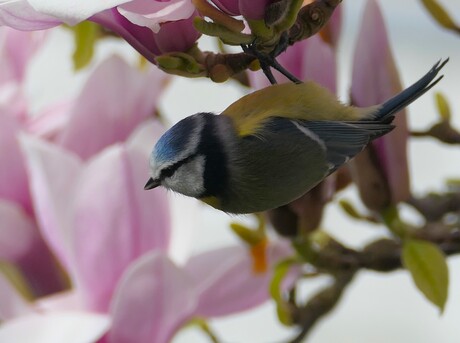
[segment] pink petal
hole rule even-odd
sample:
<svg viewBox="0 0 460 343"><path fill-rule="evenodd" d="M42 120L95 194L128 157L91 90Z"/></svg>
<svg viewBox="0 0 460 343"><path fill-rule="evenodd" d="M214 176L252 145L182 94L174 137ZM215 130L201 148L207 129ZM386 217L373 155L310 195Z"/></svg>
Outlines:
<svg viewBox="0 0 460 343"><path fill-rule="evenodd" d="M152 68L148 73L144 73L130 66L119 57L113 56L100 65L88 80L81 93L74 103L74 107L70 114L70 118L64 131L58 141L65 147L75 152L84 159L89 158L107 146L116 142L124 141L140 123L153 113L163 86L164 76L158 69Z"/></svg>
<svg viewBox="0 0 460 343"><path fill-rule="evenodd" d="M16 119L21 125L27 121L29 116L27 99L26 99L22 85L14 80L10 80L0 85L0 112L3 115L7 115L11 117ZM0 76L0 77L10 78L11 76L7 71L6 75ZM8 71L9 67L5 66Z"/></svg>
<svg viewBox="0 0 460 343"><path fill-rule="evenodd" d="M112 31L117 34L125 40L144 57L153 64L157 63L154 58L162 53L157 46L153 37L153 33L149 28L136 25L132 23L120 14L116 8L114 8L99 13L91 17L90 20L95 22Z"/></svg>
<svg viewBox="0 0 460 343"><path fill-rule="evenodd" d="M30 4L37 12L54 17L58 20L66 23L70 25L74 25L102 11L113 8L124 3L131 2L128 0L115 0L93 1L58 0L27 0Z"/></svg>
<svg viewBox="0 0 460 343"><path fill-rule="evenodd" d="M385 100L394 95L396 89L401 90L398 74L396 68L390 47L383 18L377 3L375 0L369 0L366 5L354 55L352 80L353 82L351 89L353 100L358 106L369 106L377 104Z"/></svg>
<svg viewBox="0 0 460 343"><path fill-rule="evenodd" d="M55 140L68 124L70 111L74 105L73 101L60 101L52 104L43 109L41 112L28 119L26 126L27 131L34 135L39 136L48 140Z"/></svg>
<svg viewBox="0 0 460 343"><path fill-rule="evenodd" d="M165 2L161 1L143 0L134 0L118 7L119 12L132 23L140 26L149 27L154 33L158 33L161 24L168 22L172 22L189 18L194 13L195 8L190 0L172 0Z"/></svg>
<svg viewBox="0 0 460 343"><path fill-rule="evenodd" d="M13 319L0 324L0 342L40 343L82 343L95 342L108 330L110 323L109 317L105 315L79 312L61 312L59 313L33 314Z"/></svg>
<svg viewBox="0 0 460 343"><path fill-rule="evenodd" d="M70 253L72 195L76 186L81 167L81 163L76 156L69 152L63 150L56 146L24 134L20 136L20 142L26 158L28 172L30 176L31 188L35 211L42 235L61 262L68 271L73 271Z"/></svg>
<svg viewBox="0 0 460 343"><path fill-rule="evenodd" d="M336 92L336 77L337 73L335 52L330 45L324 42L318 34L306 40L297 43L280 56L279 60L283 65L287 69L298 78L302 80L312 80L326 87L334 93ZM288 80L283 76L278 78L284 82Z"/></svg>
<svg viewBox="0 0 460 343"><path fill-rule="evenodd" d="M82 175L74 201L74 243L79 273L82 284L87 294L90 307L102 311L106 310L116 284L125 269L132 261L148 251L154 249L167 250L169 238L169 212L165 192L160 189L149 192L144 191L143 186L148 174L146 157L135 150L127 150L119 145L106 150L89 163Z"/></svg>
<svg viewBox="0 0 460 343"><path fill-rule="evenodd" d="M271 3L277 1L271 0L239 0L239 7L241 15L248 19L253 19L255 20L264 18L265 8Z"/></svg>
<svg viewBox="0 0 460 343"><path fill-rule="evenodd" d="M337 93L337 75L336 54L333 48L322 40L318 35L316 35L306 40L299 44L304 44L304 51L302 65L302 70L301 79L306 80L312 80L327 88L333 93Z"/></svg>
<svg viewBox="0 0 460 343"><path fill-rule="evenodd" d="M34 310L41 313L46 312L80 311L85 311L85 305L83 297L81 293L76 289L72 289L70 290L61 292L53 294L49 296L37 299L34 303Z"/></svg>
<svg viewBox="0 0 460 343"><path fill-rule="evenodd" d="M24 256L33 245L38 238L38 232L31 218L26 215L21 208L15 204L0 200L0 260L4 260L12 262L17 260Z"/></svg>
<svg viewBox="0 0 460 343"><path fill-rule="evenodd" d="M26 32L20 31L6 27L2 27L0 30L0 62L2 66L0 70L0 83L10 79L20 83L24 78L27 65L30 60L36 51L43 43L46 31L34 32Z"/></svg>
<svg viewBox="0 0 460 343"><path fill-rule="evenodd" d="M184 272L179 269L164 255L158 252L152 252L134 263L125 273L116 292L111 310L113 321L112 329L109 334L109 343L143 343L148 342L165 343L169 342L175 331L193 314L196 304L196 296L191 281Z"/></svg>
<svg viewBox="0 0 460 343"><path fill-rule="evenodd" d="M164 127L158 120L152 119L147 120L137 128L133 132L126 142L126 146L127 146L129 150L135 150L142 154L148 159L152 151L153 146L158 139L162 136L165 131Z"/></svg>
<svg viewBox="0 0 460 343"><path fill-rule="evenodd" d="M13 0L9 1L4 1L0 3L0 25L8 26L20 30L40 30L50 28L60 24L59 20L48 15L38 12L30 5L28 0Z"/></svg>
<svg viewBox="0 0 460 343"><path fill-rule="evenodd" d="M0 259L13 264L18 268L25 278L29 285L30 289L35 296L40 296L54 292L62 289L62 275L51 254L40 235L37 227L30 217L16 204L3 201L0 200Z"/></svg>
<svg viewBox="0 0 460 343"><path fill-rule="evenodd" d="M353 103L358 106L368 106L380 103L390 98L402 89L398 74L389 43L383 19L377 3L373 0L367 3L363 16L363 20L354 57L351 94ZM379 162L382 167L390 189L393 203L404 200L409 196L409 179L406 148L408 133L406 117L404 111L395 117L393 124L397 126L391 133L374 142L373 146L376 150Z"/></svg>
<svg viewBox="0 0 460 343"><path fill-rule="evenodd" d="M26 211L31 212L31 207L30 196L28 186L28 182L23 159L21 155L17 138L19 130L19 124L11 117L4 113L0 113L0 159L2 167L0 169L0 197L22 205Z"/></svg>
<svg viewBox="0 0 460 343"><path fill-rule="evenodd" d="M25 314L31 311L29 304L13 286L7 278L0 272L0 322L5 321L11 318ZM2 331L0 323L0 333Z"/></svg>
<svg viewBox="0 0 460 343"><path fill-rule="evenodd" d="M193 20L198 14L191 16L187 19L171 22L163 23L159 32L154 37L156 44L162 53L177 52L185 52L193 47L200 35L200 33L193 27Z"/></svg>
<svg viewBox="0 0 460 343"><path fill-rule="evenodd" d="M343 22L342 6L337 6L327 24L328 25L328 29L330 33L331 42L334 48L337 48L339 39L340 39L341 34L342 30L342 20Z"/></svg>
<svg viewBox="0 0 460 343"><path fill-rule="evenodd" d="M195 315L207 317L221 316L243 311L261 304L269 299L269 285L272 275L271 271L259 274L253 273L253 261L249 254L248 249L240 246L235 246L218 249L200 254L191 258L186 265L185 269L193 279L199 292L199 303ZM268 245L269 262L271 266L282 258L289 256L293 253L285 242Z"/></svg>

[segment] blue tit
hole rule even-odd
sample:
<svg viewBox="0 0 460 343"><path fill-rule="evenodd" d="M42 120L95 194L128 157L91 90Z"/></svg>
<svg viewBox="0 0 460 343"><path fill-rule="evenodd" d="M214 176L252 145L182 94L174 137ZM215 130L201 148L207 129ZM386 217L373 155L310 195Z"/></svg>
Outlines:
<svg viewBox="0 0 460 343"><path fill-rule="evenodd" d="M150 189L161 186L184 195L197 198L222 211L238 214L260 212L284 205L300 197L361 151L373 140L391 131L394 127L391 123L397 113L433 87L442 77L435 78L447 61L438 63L416 83L382 104L364 108L343 105L328 90L313 82L279 84L248 94L231 105L219 115L211 113L197 113L180 121L166 132L156 143L150 157L150 177L144 189Z"/></svg>

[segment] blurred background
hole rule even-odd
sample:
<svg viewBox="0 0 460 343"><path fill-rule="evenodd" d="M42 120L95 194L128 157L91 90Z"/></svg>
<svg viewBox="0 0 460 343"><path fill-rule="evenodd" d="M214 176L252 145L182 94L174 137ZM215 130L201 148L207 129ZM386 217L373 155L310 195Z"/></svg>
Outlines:
<svg viewBox="0 0 460 343"><path fill-rule="evenodd" d="M385 274L364 271L359 273L333 312L317 324L307 341L312 343L335 342L436 342L451 343L460 341L458 322L460 315L460 257L449 257L450 289L447 305L442 315L416 290L408 273L401 271ZM445 77L434 90L444 93L451 106L454 126L460 129L460 36L443 29L431 18L418 0L385 0L380 2L394 56L403 85L407 86L419 78L439 59L450 57L450 61L444 70ZM96 56L89 67L75 75L70 61L73 48L71 34L64 29L54 29L50 40L31 66L28 75L28 94L34 110L38 111L53 101L77 94L90 72L102 60L114 52L137 64L137 54L127 45L116 39L105 40L97 47ZM239 243L229 228L230 221L252 223L254 218L241 216L231 217L188 198L170 194L174 210L175 241L179 261L191 254L211 248ZM217 85L208 80L173 77L160 103L161 114L169 125L195 112L206 111L220 112L248 91L232 81ZM460 150L458 146L443 145L431 138L419 138L410 140L409 149L411 184L414 194L445 189L445 179L460 178ZM279 324L273 304L268 303L254 310L209 322L223 342L282 343L294 335L293 331ZM352 58L365 0L344 0L343 5L343 30L338 51L339 79L339 97L348 103ZM326 208L322 227L343 243L356 248L386 234L385 228L351 220L334 202ZM426 130L438 120L433 90L409 107L408 116L410 128L414 130ZM196 329L183 329L174 339L174 343L208 342L208 338ZM307 296L319 288L325 279L304 281L300 296ZM353 186L335 197L349 200L365 213ZM460 2L453 0L442 0L456 21L460 22ZM408 208L401 213L407 221L416 223L423 220ZM200 41L201 50L215 49L215 40L203 37Z"/></svg>

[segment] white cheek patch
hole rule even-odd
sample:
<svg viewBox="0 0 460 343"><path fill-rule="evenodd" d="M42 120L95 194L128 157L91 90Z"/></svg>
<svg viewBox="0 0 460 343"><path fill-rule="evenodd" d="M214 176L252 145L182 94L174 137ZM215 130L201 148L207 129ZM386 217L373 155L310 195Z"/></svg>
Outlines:
<svg viewBox="0 0 460 343"><path fill-rule="evenodd" d="M204 183L205 155L199 155L188 162L181 166L177 169L172 177L163 179L164 185L172 190L185 195L193 197L197 197L204 193L205 189L204 187Z"/></svg>

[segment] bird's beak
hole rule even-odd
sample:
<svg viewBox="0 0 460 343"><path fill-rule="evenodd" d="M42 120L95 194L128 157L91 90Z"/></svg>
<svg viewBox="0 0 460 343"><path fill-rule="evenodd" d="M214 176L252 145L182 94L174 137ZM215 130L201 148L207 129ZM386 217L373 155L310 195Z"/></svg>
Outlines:
<svg viewBox="0 0 460 343"><path fill-rule="evenodd" d="M149 178L149 179L145 185L144 188L144 190L149 190L158 187L160 184L160 180L158 179Z"/></svg>

